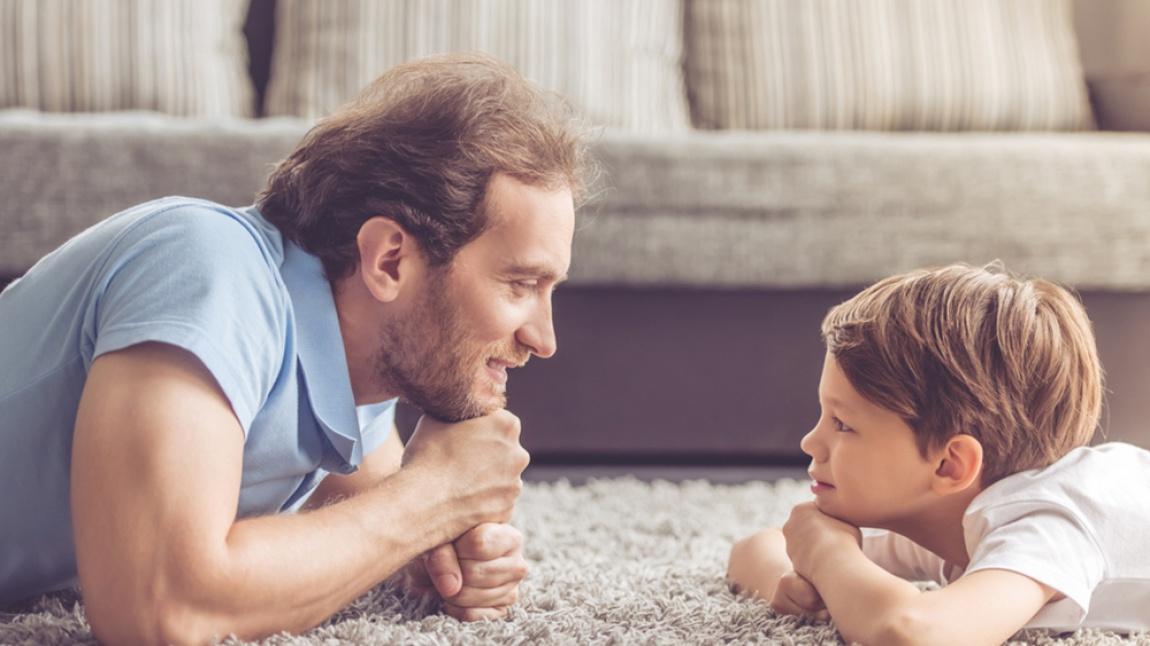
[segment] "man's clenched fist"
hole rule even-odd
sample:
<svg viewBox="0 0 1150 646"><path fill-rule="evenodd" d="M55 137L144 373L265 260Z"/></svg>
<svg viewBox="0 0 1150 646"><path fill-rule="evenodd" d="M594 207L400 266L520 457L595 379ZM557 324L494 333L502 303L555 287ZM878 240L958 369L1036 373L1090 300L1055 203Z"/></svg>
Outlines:
<svg viewBox="0 0 1150 646"><path fill-rule="evenodd" d="M527 574L527 564L522 553L522 533L511 525L499 523L484 523L468 531L452 543L442 545L426 553L411 564L407 571L409 585L417 589L426 590L434 589L444 601L444 609L447 614L464 621L502 618L518 599L518 587Z"/></svg>

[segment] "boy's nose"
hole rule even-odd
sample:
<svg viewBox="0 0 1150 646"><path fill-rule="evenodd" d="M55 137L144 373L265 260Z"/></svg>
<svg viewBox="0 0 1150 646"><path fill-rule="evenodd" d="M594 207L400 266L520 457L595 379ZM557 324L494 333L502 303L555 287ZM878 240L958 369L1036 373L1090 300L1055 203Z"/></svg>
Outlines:
<svg viewBox="0 0 1150 646"><path fill-rule="evenodd" d="M801 439L800 446L801 450L817 462L821 462L825 460L825 449L817 437L818 425L810 431Z"/></svg>

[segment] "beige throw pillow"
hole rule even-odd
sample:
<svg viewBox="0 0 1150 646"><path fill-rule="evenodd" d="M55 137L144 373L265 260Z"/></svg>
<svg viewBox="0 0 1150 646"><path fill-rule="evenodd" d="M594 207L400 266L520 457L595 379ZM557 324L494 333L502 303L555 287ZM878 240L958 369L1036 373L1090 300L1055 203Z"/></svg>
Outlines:
<svg viewBox="0 0 1150 646"><path fill-rule="evenodd" d="M1096 118L1101 129L1150 131L1150 3L1146 0L1075 0L1076 27L1086 79L1090 90Z"/></svg>
<svg viewBox="0 0 1150 646"><path fill-rule="evenodd" d="M177 115L200 116L249 116L253 111L253 92L247 68L247 51L241 30L248 3L241 0L0 0L0 107L22 107L50 111L152 110Z"/></svg>
<svg viewBox="0 0 1150 646"><path fill-rule="evenodd" d="M695 125L706 128L769 129L965 130L1070 130L1090 128L1092 121L1072 24L1072 8L1067 0L695 0L687 4L687 78Z"/></svg>
<svg viewBox="0 0 1150 646"><path fill-rule="evenodd" d="M266 113L314 118L327 114L350 99L383 71L407 60L443 52L482 51L511 64L531 80L566 97L575 109L592 123L649 131L686 130L689 120L681 69L682 47L682 0L280 0L277 6L277 33Z"/></svg>

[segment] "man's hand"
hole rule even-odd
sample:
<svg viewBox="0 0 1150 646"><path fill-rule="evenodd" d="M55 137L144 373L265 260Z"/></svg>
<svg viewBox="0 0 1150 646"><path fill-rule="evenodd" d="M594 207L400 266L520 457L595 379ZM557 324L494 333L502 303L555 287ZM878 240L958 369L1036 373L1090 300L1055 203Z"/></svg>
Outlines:
<svg viewBox="0 0 1150 646"><path fill-rule="evenodd" d="M444 612L462 621L503 618L518 598L518 585L527 574L527 565L522 555L522 534L515 528L507 524L486 523L473 528L454 542L439 546L414 561L407 571L408 585L420 591L434 590L444 599Z"/></svg>
<svg viewBox="0 0 1150 646"><path fill-rule="evenodd" d="M488 415L457 423L442 422L427 416L421 418L404 451L402 470L419 471L429 475L434 482L440 483L455 513L450 514L453 520L446 528L448 535L442 536L439 544L451 542L470 529L485 523L505 523L510 519L516 500L522 489L521 474L529 462L529 454L519 445L520 423L516 416L505 410L499 410Z"/></svg>
<svg viewBox="0 0 1150 646"><path fill-rule="evenodd" d="M860 550L861 534L858 528L830 516L819 510L813 502L807 502L795 506L783 528L787 554L796 573L810 580L813 569L829 556L841 550L847 549Z"/></svg>
<svg viewBox="0 0 1150 646"><path fill-rule="evenodd" d="M818 620L828 620L829 616L824 603L818 592L810 582L792 570L780 578L770 603L771 608L780 614L803 615L809 616Z"/></svg>

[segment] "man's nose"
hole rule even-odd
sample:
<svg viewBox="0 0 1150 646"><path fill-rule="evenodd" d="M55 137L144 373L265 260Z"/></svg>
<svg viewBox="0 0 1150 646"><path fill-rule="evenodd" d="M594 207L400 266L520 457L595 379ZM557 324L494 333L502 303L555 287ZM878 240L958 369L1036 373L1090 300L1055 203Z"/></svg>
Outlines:
<svg viewBox="0 0 1150 646"><path fill-rule="evenodd" d="M537 309L533 317L520 328L517 336L520 343L529 348L534 355L544 359L549 358L557 352L557 341L553 325L552 314L550 302L544 301Z"/></svg>

